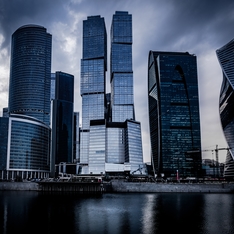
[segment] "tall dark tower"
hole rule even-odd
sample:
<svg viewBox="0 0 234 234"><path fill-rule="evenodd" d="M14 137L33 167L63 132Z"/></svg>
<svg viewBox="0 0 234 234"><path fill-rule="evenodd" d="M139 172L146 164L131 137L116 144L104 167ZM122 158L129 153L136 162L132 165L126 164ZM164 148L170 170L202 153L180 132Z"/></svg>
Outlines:
<svg viewBox="0 0 234 234"><path fill-rule="evenodd" d="M59 164L61 162L66 162L73 163L73 117L74 85L74 76L63 72L55 72L55 98L53 101L53 110L52 133L52 158L55 159L55 164Z"/></svg>
<svg viewBox="0 0 234 234"><path fill-rule="evenodd" d="M159 174L163 173L167 176L174 177L178 174L183 177L192 176L199 176L201 172L201 149L200 128L199 105L196 56L187 53L167 52L156 52L150 51L148 63L148 99L149 121L152 156L152 163L155 173Z"/></svg>
<svg viewBox="0 0 234 234"><path fill-rule="evenodd" d="M50 124L50 92L51 58L51 52L52 38L51 34L47 33L46 28L36 25L25 25L16 30L12 35L11 66L9 93L9 114L21 114L33 117L43 122L48 125Z"/></svg>

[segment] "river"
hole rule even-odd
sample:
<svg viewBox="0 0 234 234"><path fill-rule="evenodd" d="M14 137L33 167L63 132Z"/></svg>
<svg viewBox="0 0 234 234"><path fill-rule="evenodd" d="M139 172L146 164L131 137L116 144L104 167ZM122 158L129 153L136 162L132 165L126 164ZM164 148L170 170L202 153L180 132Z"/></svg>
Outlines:
<svg viewBox="0 0 234 234"><path fill-rule="evenodd" d="M91 196L87 197L83 197L72 194L43 194L39 192L25 191L0 191L0 233L6 234L11 233L54 233L58 234L89 233L117 234L134 233L138 234L181 233L191 234L195 233L204 234L228 234L234 233L234 194L171 193L132 193L105 194L97 197Z"/></svg>

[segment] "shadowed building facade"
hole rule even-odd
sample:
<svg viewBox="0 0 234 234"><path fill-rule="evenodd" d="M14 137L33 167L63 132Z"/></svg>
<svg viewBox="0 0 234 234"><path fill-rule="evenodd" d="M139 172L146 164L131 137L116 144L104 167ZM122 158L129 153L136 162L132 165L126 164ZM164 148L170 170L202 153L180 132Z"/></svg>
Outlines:
<svg viewBox="0 0 234 234"><path fill-rule="evenodd" d="M199 176L201 172L201 149L200 128L199 105L196 56L192 55L188 53L166 52L150 51L148 63L148 102L149 120L152 160L152 165L155 173L159 175L163 174L168 177L174 177L178 175L182 177L193 176Z"/></svg>
<svg viewBox="0 0 234 234"><path fill-rule="evenodd" d="M220 118L225 138L230 149L227 154L224 170L224 177L228 179L228 178L233 179L234 177L234 40L232 40L216 51L217 57L221 67L223 75L223 80L220 93L219 106Z"/></svg>
<svg viewBox="0 0 234 234"><path fill-rule="evenodd" d="M51 74L52 79L55 78L55 93L53 102L52 135L52 158L56 165L61 162L73 163L73 122L74 118L73 113L74 106L73 102L74 98L74 76L60 71L53 74Z"/></svg>

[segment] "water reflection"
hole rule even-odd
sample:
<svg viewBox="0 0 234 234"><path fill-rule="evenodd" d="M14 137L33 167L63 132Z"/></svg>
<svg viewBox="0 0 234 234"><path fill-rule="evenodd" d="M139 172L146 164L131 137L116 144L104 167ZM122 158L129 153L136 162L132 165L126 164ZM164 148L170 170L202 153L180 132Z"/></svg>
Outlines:
<svg viewBox="0 0 234 234"><path fill-rule="evenodd" d="M57 233L109 233L113 234L124 233L141 233L145 234L160 233L205 233L209 234L222 233L234 233L234 194L191 194L184 193L146 194L105 194L101 197L81 197L74 195L48 195L35 192L0 192L0 233Z"/></svg>

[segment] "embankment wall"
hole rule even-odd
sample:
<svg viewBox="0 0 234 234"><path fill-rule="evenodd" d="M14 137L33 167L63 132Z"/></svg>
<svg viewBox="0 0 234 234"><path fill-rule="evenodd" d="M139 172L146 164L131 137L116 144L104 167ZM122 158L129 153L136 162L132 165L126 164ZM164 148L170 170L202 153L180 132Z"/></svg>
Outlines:
<svg viewBox="0 0 234 234"><path fill-rule="evenodd" d="M204 193L234 193L234 183L216 183L204 184L206 183L198 184L194 183L190 184L180 183L144 183L130 182L126 182L119 180L117 180L107 184L103 183L103 192L106 193L110 192L117 193L155 193L180 192L193 193L191 192ZM17 191L43 191L43 187L39 184L34 182L0 182L0 191L14 190ZM61 191L60 187L57 191ZM64 186L67 184L64 182Z"/></svg>
<svg viewBox="0 0 234 234"><path fill-rule="evenodd" d="M118 181L112 181L112 192L149 192L153 193L172 192L190 192L211 193L234 193L234 183L216 183L204 184L206 183L199 184L191 183L193 184L177 183L145 183L124 182Z"/></svg>
<svg viewBox="0 0 234 234"><path fill-rule="evenodd" d="M40 188L38 183L32 182L0 182L0 191L14 190L17 191L40 191Z"/></svg>

